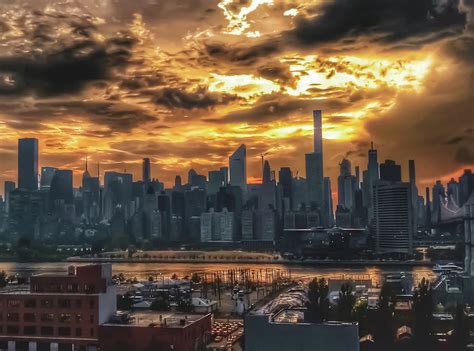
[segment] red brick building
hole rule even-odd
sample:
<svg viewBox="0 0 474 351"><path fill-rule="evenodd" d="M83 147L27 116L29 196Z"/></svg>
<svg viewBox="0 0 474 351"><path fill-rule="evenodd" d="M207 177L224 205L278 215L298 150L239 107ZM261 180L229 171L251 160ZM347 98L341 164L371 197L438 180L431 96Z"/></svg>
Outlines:
<svg viewBox="0 0 474 351"><path fill-rule="evenodd" d="M102 325L99 332L100 346L100 351L200 351L205 349L210 337L212 321L211 320L211 314L203 315L196 315L172 314L161 315L156 312L142 312L133 314L133 322L124 325L108 324Z"/></svg>
<svg viewBox="0 0 474 351"><path fill-rule="evenodd" d="M0 292L0 350L17 351L92 351L97 350L99 343L99 326L109 320L116 310L116 291L112 279L112 269L110 264L90 265L75 267L69 267L67 274L42 274L31 277L30 290L23 290L7 289Z"/></svg>

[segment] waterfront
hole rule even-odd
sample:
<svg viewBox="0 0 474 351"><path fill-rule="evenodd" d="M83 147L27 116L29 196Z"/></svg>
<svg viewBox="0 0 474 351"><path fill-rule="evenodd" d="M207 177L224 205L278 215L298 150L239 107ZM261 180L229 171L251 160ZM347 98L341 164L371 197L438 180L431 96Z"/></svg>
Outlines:
<svg viewBox="0 0 474 351"><path fill-rule="evenodd" d="M376 267L368 265L364 267L343 267L313 266L290 264L292 265L264 263L266 264L252 263L113 263L113 270L114 274L122 273L127 277L131 278L144 279L161 274L167 278L174 274L181 277L195 273L210 273L235 269L248 269L258 271L258 270L273 269L290 270L292 278L296 280L302 279L306 280L314 277L335 278L343 277L347 279L370 276L374 284L380 284L383 275L390 273L411 272L415 284L424 277L432 280L435 276L430 267L390 266ZM18 274L29 276L33 274L45 273L66 272L67 266L74 263L61 262L27 263L9 262L0 262L0 271L3 270L10 274L20 273Z"/></svg>

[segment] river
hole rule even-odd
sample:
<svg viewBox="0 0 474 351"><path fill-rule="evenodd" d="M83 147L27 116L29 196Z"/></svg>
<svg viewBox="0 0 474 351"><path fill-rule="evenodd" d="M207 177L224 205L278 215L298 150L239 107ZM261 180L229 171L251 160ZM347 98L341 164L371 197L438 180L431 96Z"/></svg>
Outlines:
<svg viewBox="0 0 474 351"><path fill-rule="evenodd" d="M415 267L391 266L375 267L370 266L362 267L337 267L297 265L245 263L113 263L113 273L123 273L126 277L142 279L146 279L150 276L156 276L160 274L166 277L176 274L180 277L194 273L209 273L234 269L248 269L252 270L271 269L290 270L293 279L309 279L313 277L359 279L370 276L374 284L380 284L384 274L391 273L412 272L414 284L416 284L424 277L432 280L435 276L430 267ZM70 263L62 262L28 263L0 262L0 271L3 270L10 274L18 273L27 276L40 273L55 273L66 272Z"/></svg>

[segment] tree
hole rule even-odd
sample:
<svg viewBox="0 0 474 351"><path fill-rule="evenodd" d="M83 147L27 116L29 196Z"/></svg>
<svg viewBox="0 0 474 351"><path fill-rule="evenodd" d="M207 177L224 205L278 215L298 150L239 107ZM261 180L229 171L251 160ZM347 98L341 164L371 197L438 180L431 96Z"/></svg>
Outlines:
<svg viewBox="0 0 474 351"><path fill-rule="evenodd" d="M352 312L356 302L356 299L352 291L352 286L349 284L342 284L341 289L339 293L339 298L337 308L338 319L342 321L350 321L352 318Z"/></svg>
<svg viewBox="0 0 474 351"><path fill-rule="evenodd" d="M356 303L353 310L353 320L357 321L359 325L359 335L363 335L368 334L369 330L368 304L367 301L358 300Z"/></svg>
<svg viewBox="0 0 474 351"><path fill-rule="evenodd" d="M8 276L6 272L5 271L1 271L0 274L0 288L2 288L6 286L8 282Z"/></svg>
<svg viewBox="0 0 474 351"><path fill-rule="evenodd" d="M453 350L459 351L464 350L467 343L469 339L469 329L468 320L464 310L464 305L460 304L456 306L456 310L454 324L454 330L453 334L452 339Z"/></svg>
<svg viewBox="0 0 474 351"><path fill-rule="evenodd" d="M192 302L190 298L183 297L178 300L177 309L179 312L188 313L192 312L193 308Z"/></svg>
<svg viewBox="0 0 474 351"><path fill-rule="evenodd" d="M308 295L307 312L307 317L305 314L305 319L310 322L315 323L320 323L324 321L328 318L329 310L329 304L328 295L329 289L326 280L323 278L319 279L315 278L309 283Z"/></svg>
<svg viewBox="0 0 474 351"><path fill-rule="evenodd" d="M415 341L418 347L422 347L425 350L431 350L433 346L432 340L433 330L433 312L434 308L431 285L424 277L414 292L413 299L413 307L415 318L414 331Z"/></svg>
<svg viewBox="0 0 474 351"><path fill-rule="evenodd" d="M193 273L191 277L191 281L195 284L196 284L200 283L201 279L200 275L196 273Z"/></svg>
<svg viewBox="0 0 474 351"><path fill-rule="evenodd" d="M132 258L135 253L137 252L136 248L132 245L130 246L129 246L127 250L128 252L128 258Z"/></svg>
<svg viewBox="0 0 474 351"><path fill-rule="evenodd" d="M384 284L381 289L379 300L379 304L377 313L375 333L377 342L380 348L384 349L391 344L393 337L393 317L394 301L395 297L391 288L388 284Z"/></svg>
<svg viewBox="0 0 474 351"><path fill-rule="evenodd" d="M118 294L117 297L117 309L120 310L130 310L132 304L132 300L128 292L124 295Z"/></svg>
<svg viewBox="0 0 474 351"><path fill-rule="evenodd" d="M162 297L157 297L159 298L154 299L150 307L151 310L158 311L168 311L170 308L169 301L166 299Z"/></svg>

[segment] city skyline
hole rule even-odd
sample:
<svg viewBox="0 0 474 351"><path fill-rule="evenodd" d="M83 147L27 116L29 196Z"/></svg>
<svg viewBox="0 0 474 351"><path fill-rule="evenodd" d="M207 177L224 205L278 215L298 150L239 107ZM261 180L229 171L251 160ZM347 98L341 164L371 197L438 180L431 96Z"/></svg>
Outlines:
<svg viewBox="0 0 474 351"><path fill-rule="evenodd" d="M419 190L439 179L446 182L474 165L472 118L474 111L473 98L474 74L469 64L474 51L472 36L472 1L438 2L431 6L395 6L389 2L380 7L373 1L364 2L376 15L367 22L358 17L335 20L337 15L365 12L350 2L339 0L329 2L301 1L297 4L269 0L241 2L233 1L182 1L178 4L137 1L131 3L124 1L37 1L33 4L18 0L1 5L0 58L0 182L17 179L17 138L39 138L40 165L74 170L74 186L79 186L87 154L91 174L95 174L98 160L103 171L128 171L140 180L143 158L151 158L151 176L171 186L177 173L183 178L191 167L201 175L227 164L227 159L241 143L247 146L247 176L250 183L259 182L261 175L261 154L266 153L273 170L290 166L295 174L305 175L304 154L313 151L311 110L323 109L324 174L332 179L335 193L340 161L347 155L353 166L365 167L367 150L373 140L379 152L379 160L392 159L403 166L403 179L408 179L408 159L416 159Z"/></svg>

